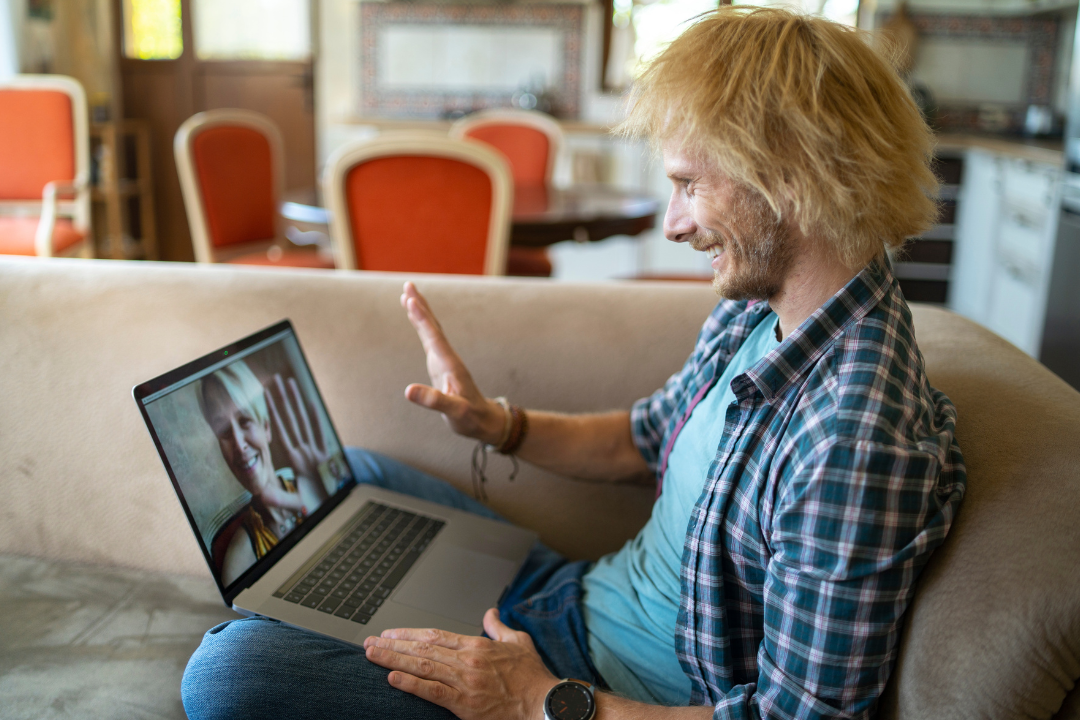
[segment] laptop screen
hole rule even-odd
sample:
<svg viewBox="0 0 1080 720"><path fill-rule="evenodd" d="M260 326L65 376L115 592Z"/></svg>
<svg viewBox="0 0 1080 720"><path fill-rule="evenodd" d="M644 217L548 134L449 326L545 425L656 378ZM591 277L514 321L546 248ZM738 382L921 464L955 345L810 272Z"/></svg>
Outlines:
<svg viewBox="0 0 1080 720"><path fill-rule="evenodd" d="M134 393L223 596L265 558L269 564L320 518L355 481L290 323L286 321L136 388Z"/></svg>

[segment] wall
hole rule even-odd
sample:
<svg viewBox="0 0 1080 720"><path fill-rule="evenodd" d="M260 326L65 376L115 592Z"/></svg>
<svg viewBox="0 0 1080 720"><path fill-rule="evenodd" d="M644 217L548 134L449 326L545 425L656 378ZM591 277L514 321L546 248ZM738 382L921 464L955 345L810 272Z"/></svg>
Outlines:
<svg viewBox="0 0 1080 720"><path fill-rule="evenodd" d="M1064 8L1076 8L1077 4L1076 0L907 0L908 10L913 13L944 13L982 15L1020 15L1060 10ZM875 5L878 12L893 13L903 0L876 0Z"/></svg>
<svg viewBox="0 0 1080 720"><path fill-rule="evenodd" d="M53 73L73 76L82 83L91 107L100 106L107 108L109 113L115 115L116 103L117 71L113 49L112 0L57 0L52 2L52 19L32 18L27 15L27 0L0 0L0 8L9 10L16 38L15 47L18 59L18 73ZM3 66L0 58L0 73ZM0 41L0 52L4 45Z"/></svg>
<svg viewBox="0 0 1080 720"><path fill-rule="evenodd" d="M16 0L0 0L0 80L11 76L19 72L19 64L17 23L21 16L22 8L16 6Z"/></svg>
<svg viewBox="0 0 1080 720"><path fill-rule="evenodd" d="M932 12L911 12L908 17L918 32L914 55L913 80L932 91L937 107L937 126L944 131L1020 132L1029 105L1048 106L1063 114L1065 109L1067 81L1076 13L1074 6L1068 9L1036 14L963 14ZM890 16L883 14L878 18L883 21Z"/></svg>

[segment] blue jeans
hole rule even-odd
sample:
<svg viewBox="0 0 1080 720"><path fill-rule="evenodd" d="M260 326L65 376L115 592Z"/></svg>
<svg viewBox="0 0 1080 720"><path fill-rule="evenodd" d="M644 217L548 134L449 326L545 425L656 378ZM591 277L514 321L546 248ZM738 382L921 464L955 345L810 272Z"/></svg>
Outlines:
<svg viewBox="0 0 1080 720"><path fill-rule="evenodd" d="M428 720L454 717L449 711L389 686L386 670L367 661L362 648L257 617L226 622L209 630L186 667L181 687L184 708L191 720L209 718L272 717L276 719L311 718ZM571 562L537 542L499 607L502 622L530 634L547 668L558 677L576 677L604 686L590 659L581 607L581 578L590 564L583 561ZM349 447L346 456L359 481L495 519L502 519L483 505L441 481L384 456Z"/></svg>

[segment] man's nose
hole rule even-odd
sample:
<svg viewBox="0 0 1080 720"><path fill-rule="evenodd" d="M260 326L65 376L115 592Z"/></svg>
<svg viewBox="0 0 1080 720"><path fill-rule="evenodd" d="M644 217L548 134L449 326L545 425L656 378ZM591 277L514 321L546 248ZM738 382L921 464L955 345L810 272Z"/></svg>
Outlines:
<svg viewBox="0 0 1080 720"><path fill-rule="evenodd" d="M663 228L666 239L673 242L687 242L695 233L697 229L687 202L680 195L677 191L672 193L664 219Z"/></svg>

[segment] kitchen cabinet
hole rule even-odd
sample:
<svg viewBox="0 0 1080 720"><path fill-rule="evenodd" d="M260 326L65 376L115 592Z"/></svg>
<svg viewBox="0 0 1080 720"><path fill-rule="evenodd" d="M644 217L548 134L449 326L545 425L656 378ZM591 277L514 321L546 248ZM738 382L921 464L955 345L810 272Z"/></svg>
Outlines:
<svg viewBox="0 0 1080 720"><path fill-rule="evenodd" d="M1061 199L1062 169L1058 164L1041 163L980 149L966 151L964 181L961 186L949 304L952 309L986 326L1034 357L1038 357L1046 314L1047 296Z"/></svg>
<svg viewBox="0 0 1080 720"><path fill-rule="evenodd" d="M954 247L954 239L959 185L963 176L963 156L952 151L937 154L932 167L940 182L938 200L940 212L935 225L919 236L911 239L901 251L892 253L894 273L898 280L903 294L908 301L944 304L948 297L950 270Z"/></svg>

